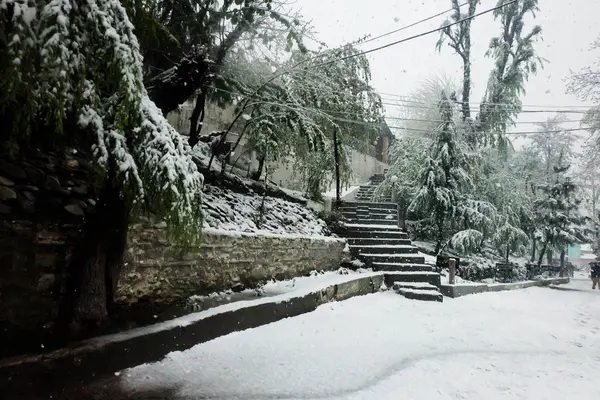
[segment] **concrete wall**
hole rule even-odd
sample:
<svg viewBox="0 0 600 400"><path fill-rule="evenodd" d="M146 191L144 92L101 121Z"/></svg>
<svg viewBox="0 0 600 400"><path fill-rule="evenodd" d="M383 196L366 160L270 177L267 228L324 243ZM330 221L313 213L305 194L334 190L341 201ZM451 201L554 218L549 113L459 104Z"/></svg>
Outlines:
<svg viewBox="0 0 600 400"><path fill-rule="evenodd" d="M372 175L381 173L390 166L378 160L374 157L350 148L351 169L354 173L348 185L354 185L366 183ZM286 162L269 165L269 179L282 187L295 190L304 190L300 177L294 175L293 166L293 159L289 158ZM226 129L235 116L234 107L223 109L209 104L202 132L203 134ZM257 164L256 156L247 149L245 137L241 139L239 146L232 157L232 162L244 172L256 168ZM181 133L187 136L189 129L189 118L191 114L191 105L185 105L178 111L168 114L168 121ZM334 188L334 183L330 181L323 186L323 191L326 192ZM238 138L237 133L229 133L227 140L235 143Z"/></svg>

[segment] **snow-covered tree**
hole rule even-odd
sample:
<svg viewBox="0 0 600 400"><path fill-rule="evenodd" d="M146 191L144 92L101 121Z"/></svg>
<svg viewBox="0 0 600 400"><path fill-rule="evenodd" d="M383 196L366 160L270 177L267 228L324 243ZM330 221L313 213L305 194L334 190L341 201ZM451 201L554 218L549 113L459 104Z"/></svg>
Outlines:
<svg viewBox="0 0 600 400"><path fill-rule="evenodd" d="M82 241L73 256L71 272L77 278L69 289L70 317L80 321L100 322L107 317L107 305L111 304L125 247L129 217L133 213L150 212L165 219L173 237L192 243L199 239L201 220L200 198L202 178L191 159L189 147L169 125L159 110L149 99L143 83L143 64L137 39L125 9L119 1L93 1L74 3L69 0L0 0L0 97L1 143L4 149L24 153L31 147L54 150L76 145L97 164L97 181L89 182L98 188L97 214L87 219Z"/></svg>
<svg viewBox="0 0 600 400"><path fill-rule="evenodd" d="M545 180L551 178L553 174L552 166L558 165L559 161L566 164L573 160L574 153L572 147L576 137L573 133L564 131L561 124L566 120L564 114L559 114L549 118L544 122L536 124L536 128L541 133L527 137L531 141L526 147L538 155L540 159L543 163L542 168L546 176Z"/></svg>
<svg viewBox="0 0 600 400"><path fill-rule="evenodd" d="M269 0L226 0L222 1L208 0L151 0L143 2L128 0L124 2L132 12L134 24L141 37L147 77L146 84L150 97L165 115L190 99L195 100L195 107L190 119L190 143L193 147L198 142L206 109L207 102L211 100L223 104L231 101L231 91L236 92L239 76L230 75L228 65L234 64L247 53L269 51L270 47L306 50L302 42L303 31L307 28L298 15L288 15L283 7L285 2ZM270 58L277 59L280 54L275 54Z"/></svg>
<svg viewBox="0 0 600 400"><path fill-rule="evenodd" d="M445 28L441 31L440 38L436 46L440 50L447 38L447 43L461 58L463 65L463 84L461 98L460 97L462 116L465 121L469 120L471 116L470 100L471 84L471 29L472 18L450 27L448 25L474 15L481 0L469 0L466 13L461 13L461 5L458 0L451 0L453 12L450 18L442 23Z"/></svg>
<svg viewBox="0 0 600 400"><path fill-rule="evenodd" d="M341 182L347 181L351 175L346 147L355 147L363 143L371 143L378 136L382 126L382 107L380 97L370 85L370 69L368 61L355 47L350 45L331 51L302 53L297 51L288 62L277 68L287 70L291 66L302 63L302 67L280 76L269 83L258 88L246 87L246 92L256 92L256 102L244 102L238 111L248 113L249 119L245 131L250 143L263 143L268 136L273 143L269 161L278 161L292 153L295 172L304 177L310 197L318 197L322 191L322 186L334 172L334 165L339 164ZM337 145L337 161L334 140ZM255 147L260 155L261 147Z"/></svg>
<svg viewBox="0 0 600 400"><path fill-rule="evenodd" d="M583 241L586 235L586 218L581 215L580 210L581 201L576 195L576 186L567 174L570 165L559 165L554 167L554 180L549 183L539 185L538 187L543 196L534 202L534 209L541 224L538 230L537 234L542 246L537 262L540 266L547 251L551 246L560 251L561 268L565 269L565 256L568 245Z"/></svg>
<svg viewBox="0 0 600 400"><path fill-rule="evenodd" d="M391 165L387 172L385 180L375 189L374 196L379 199L388 197L394 200L398 203L400 219L405 228L408 210L410 204L419 187L419 182L420 172L427 159L427 155L432 143L429 138L423 136L408 133L398 137L390 150ZM395 175L396 181L391 180Z"/></svg>
<svg viewBox="0 0 600 400"><path fill-rule="evenodd" d="M519 216L511 210L503 210L502 216L495 230L492 240L495 245L502 255L503 252L505 263L509 264L509 257L511 253L522 252L525 250L525 246L529 243L529 238L523 230L519 228Z"/></svg>
<svg viewBox="0 0 600 400"><path fill-rule="evenodd" d="M589 101L594 104L587 112L582 120L582 126L588 130L591 134L595 145L595 149L594 153L597 153L600 148L600 57L599 57L595 65L586 67L577 72L572 72L567 84L567 92L576 95L582 100ZM591 44L590 52L595 52L598 57L600 54L600 37Z"/></svg>
<svg viewBox="0 0 600 400"><path fill-rule="evenodd" d="M440 114L443 120L437 131L437 137L431 148L429 156L426 160L425 164L419 175L420 186L410 206L411 210L419 209L424 215L430 215L437 232L436 245L436 252L440 251L446 232L445 226L448 218L452 216L461 199L461 191L471 186L472 182L468 172L469 165L457 136L453 119L453 104L443 92L440 103Z"/></svg>
<svg viewBox="0 0 600 400"><path fill-rule="evenodd" d="M521 110L521 102L520 97L525 91L525 85L530 74L535 74L542 65L542 59L537 56L534 47L535 42L540 38L542 29L539 25L535 25L531 30L525 31L525 20L531 16L535 18L536 14L539 10L538 0L526 0L514 2L494 11L495 18L500 20L502 33L491 40L487 54L494 59L494 66L489 77L485 94L480 106L475 125L477 131L496 134L480 137L484 144L496 144L505 150L508 146L504 134L508 126L514 124L515 119ZM498 5L504 4L506 0L499 0Z"/></svg>
<svg viewBox="0 0 600 400"><path fill-rule="evenodd" d="M441 117L439 105L441 92L452 93L456 92L458 87L452 79L447 76L443 75L425 79L422 84L409 94L410 100L404 103L400 115L404 120L402 124L404 129L397 134L396 139L390 149L390 167L387 172L385 181L375 190L375 197L391 197L398 202L401 220L404 223L408 217L408 208L414 196L420 187L419 174L425 164L429 150L437 136L437 130L440 125ZM391 177L396 175L397 181L393 183Z"/></svg>

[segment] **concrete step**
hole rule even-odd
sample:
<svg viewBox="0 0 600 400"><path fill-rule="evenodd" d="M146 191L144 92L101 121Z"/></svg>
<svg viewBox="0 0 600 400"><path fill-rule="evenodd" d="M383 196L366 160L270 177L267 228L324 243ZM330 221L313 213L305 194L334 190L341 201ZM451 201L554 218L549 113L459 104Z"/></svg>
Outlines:
<svg viewBox="0 0 600 400"><path fill-rule="evenodd" d="M443 295L439 291L437 292L427 290L415 289L410 289L401 289L396 292L405 297L405 298L424 301L428 301L443 302Z"/></svg>
<svg viewBox="0 0 600 400"><path fill-rule="evenodd" d="M360 224L346 223L345 225L348 230L352 230L371 231L402 231L402 229L396 225L388 224Z"/></svg>
<svg viewBox="0 0 600 400"><path fill-rule="evenodd" d="M436 272L435 267L430 265L424 264L400 263L371 263L373 268L378 271L386 271L409 272L415 273L424 272Z"/></svg>
<svg viewBox="0 0 600 400"><path fill-rule="evenodd" d="M396 219L372 219L370 216L367 220L366 218L362 223L361 221L362 224L373 225L379 225L383 226L387 225L394 226L398 226L398 220Z"/></svg>
<svg viewBox="0 0 600 400"><path fill-rule="evenodd" d="M398 213L396 209L377 209L373 210L367 210L369 211L369 215L375 218L384 218L389 215L397 216Z"/></svg>
<svg viewBox="0 0 600 400"><path fill-rule="evenodd" d="M372 208L369 206L359 206L351 205L351 206L344 204L339 209L340 211L345 212L359 212L368 213L371 215L380 215L397 214L397 207L379 208ZM361 204L372 204L370 203L358 203ZM384 204L395 204L393 203L381 203Z"/></svg>
<svg viewBox="0 0 600 400"><path fill-rule="evenodd" d="M397 281L393 283L392 289L396 290L407 289L411 289L426 290L439 292L439 288L427 282L403 282Z"/></svg>
<svg viewBox="0 0 600 400"><path fill-rule="evenodd" d="M412 254L418 254L418 248L414 246L410 245L350 245L351 250L356 251L360 253L383 254L393 254L397 255Z"/></svg>
<svg viewBox="0 0 600 400"><path fill-rule="evenodd" d="M375 202L344 202L342 207L355 207L360 206L367 207L371 210L376 209L388 209L397 210L397 204L395 203Z"/></svg>
<svg viewBox="0 0 600 400"><path fill-rule="evenodd" d="M359 257L364 261L370 263L393 263L402 264L406 263L417 264L425 264L425 258L416 254L417 253L409 254L380 253L366 252L359 252Z"/></svg>
<svg viewBox="0 0 600 400"><path fill-rule="evenodd" d="M385 280L385 284L389 287L393 286L393 282L426 282L438 287L441 285L441 276L438 272L432 271L412 271L386 270Z"/></svg>
<svg viewBox="0 0 600 400"><path fill-rule="evenodd" d="M387 238L354 238L348 237L347 241L350 246L373 245L411 245L411 239Z"/></svg>
<svg viewBox="0 0 600 400"><path fill-rule="evenodd" d="M409 239L407 233L399 229L395 230L389 229L379 229L381 228L373 229L353 228L349 228L343 232L340 232L343 237L374 239Z"/></svg>

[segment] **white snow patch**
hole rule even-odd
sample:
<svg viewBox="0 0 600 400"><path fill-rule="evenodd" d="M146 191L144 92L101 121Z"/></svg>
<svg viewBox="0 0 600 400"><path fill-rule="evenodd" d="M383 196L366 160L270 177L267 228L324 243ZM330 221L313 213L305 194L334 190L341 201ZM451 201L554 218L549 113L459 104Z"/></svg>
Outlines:
<svg viewBox="0 0 600 400"><path fill-rule="evenodd" d="M592 293L588 280L567 285L582 291L564 291L536 288L508 292L488 293L449 300L442 304L409 300L392 292L381 292L321 306L314 312L219 338L184 351L171 353L163 361L139 366L123 372L118 380L125 390L150 390L154 388L177 388L176 398L249 399L395 400L508 399L546 400L551 399L595 399L598 392L597 372L600 368L600 351L595 316L600 314L600 304L597 291Z"/></svg>
<svg viewBox="0 0 600 400"><path fill-rule="evenodd" d="M440 293L432 290L417 289L411 288L400 288L397 292L401 294L410 293L424 295L438 296L442 295Z"/></svg>
<svg viewBox="0 0 600 400"><path fill-rule="evenodd" d="M395 228L395 229L390 230L394 232L398 231L402 231L400 227L399 227L395 224L388 224L390 225L384 224L345 224L346 227L353 228L365 228L384 229Z"/></svg>
<svg viewBox="0 0 600 400"><path fill-rule="evenodd" d="M355 259L351 261L351 264L355 267L362 267L366 264L365 263L358 259Z"/></svg>
<svg viewBox="0 0 600 400"><path fill-rule="evenodd" d="M317 217L315 213L300 204L273 197L265 196L264 205L262 196L241 194L215 186L205 185L203 199L204 222L205 230L211 228L222 233L227 231L268 235L276 234L291 237L331 237L325 222ZM265 206L261 217L261 205Z"/></svg>
<svg viewBox="0 0 600 400"><path fill-rule="evenodd" d="M420 256L425 258L425 263L427 264L436 265L437 261L437 259L436 257L419 251L418 254Z"/></svg>

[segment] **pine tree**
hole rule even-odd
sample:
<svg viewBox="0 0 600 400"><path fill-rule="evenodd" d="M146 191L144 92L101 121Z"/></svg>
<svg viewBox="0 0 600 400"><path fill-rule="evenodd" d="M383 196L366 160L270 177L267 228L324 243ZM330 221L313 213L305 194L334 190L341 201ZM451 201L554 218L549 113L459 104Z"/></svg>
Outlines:
<svg viewBox="0 0 600 400"><path fill-rule="evenodd" d="M498 224L494 233L492 240L496 247L503 256L506 264L508 264L510 254L519 251L526 251L525 247L523 247L529 243L529 238L523 230L519 228L519 216L515 213L509 210L505 210L504 214Z"/></svg>
<svg viewBox="0 0 600 400"><path fill-rule="evenodd" d="M436 247L436 253L440 251L445 235L445 226L448 218L453 214L461 199L461 191L472 184L472 182L468 172L469 168L467 159L458 140L453 119L453 105L444 92L442 94L440 104L440 113L443 122L439 126L436 139L424 166L419 175L420 187L410 206L411 210L419 209L425 214L430 215L437 230Z"/></svg>
<svg viewBox="0 0 600 400"><path fill-rule="evenodd" d="M496 133L494 136L487 135L482 137L483 144L496 144L502 149L507 149L507 142L504 134L508 126L514 123L515 118L521 110L521 103L520 96L525 92L525 84L530 74L535 74L542 65L543 60L536 55L534 48L534 44L541 34L542 30L540 26L536 25L528 32L524 31L526 17L533 16L539 11L538 0L525 0L515 2L498 9L494 13L495 18L500 20L502 33L491 40L487 54L494 59L494 66L489 77L485 94L480 106L480 111L476 119L476 127L479 132ZM498 5L504 4L506 0L499 0Z"/></svg>
<svg viewBox="0 0 600 400"><path fill-rule="evenodd" d="M550 246L557 249L561 252L561 274L564 274L566 246L583 241L586 235L586 218L581 215L579 209L581 201L576 195L576 186L567 174L570 165L559 165L553 168L555 177L553 182L539 185L538 188L543 196L534 202L534 209L541 224L537 234L543 247L538 258L538 267L542 264L543 258Z"/></svg>

